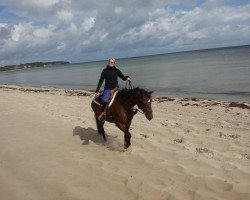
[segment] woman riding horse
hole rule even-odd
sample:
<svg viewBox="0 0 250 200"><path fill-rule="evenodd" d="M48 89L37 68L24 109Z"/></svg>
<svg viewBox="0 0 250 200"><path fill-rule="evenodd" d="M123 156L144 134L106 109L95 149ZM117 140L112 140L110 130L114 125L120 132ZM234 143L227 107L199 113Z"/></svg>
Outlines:
<svg viewBox="0 0 250 200"><path fill-rule="evenodd" d="M129 76L123 76L121 72L117 68L113 68L115 63L115 59L110 59L109 64L105 70L103 70L96 92L97 97L92 101L91 106L95 114L96 123L99 134L103 136L103 137L106 142L106 138L104 129L104 125L105 121L103 119L102 121L97 118L105 114L106 121L113 123L124 133L124 147L127 148L130 146L131 142L130 143L131 135L129 129L132 122L133 116L137 113L138 109L134 110L134 106L137 105L139 109L143 112L148 120L150 120L153 118L153 114L151 106L152 100L151 95L153 91L149 92L145 90L140 88L130 89L123 89L118 91L112 104L107 111L107 113L105 113L105 108L110 95L110 88L114 88L118 86L117 77L118 76L125 80L129 80ZM102 99L101 95L98 95L98 92L104 79L106 80L105 89L103 96L104 102L102 105L98 103ZM109 71L107 72L107 70L115 69L117 70L112 73L111 79L114 84L111 84L107 75Z"/></svg>
<svg viewBox="0 0 250 200"><path fill-rule="evenodd" d="M128 76L124 76L122 72L117 68L115 66L115 62L116 62L114 58L110 58L108 62L108 64L105 69L103 69L97 86L95 95L98 96L99 94L99 90L104 80L105 80L105 84L103 96L102 101L103 99L102 106L102 112L98 118L101 122L103 116L105 120L106 110L107 109L105 109L109 101L111 93L111 91L119 87L117 78L119 77L123 80L130 80L130 77Z"/></svg>

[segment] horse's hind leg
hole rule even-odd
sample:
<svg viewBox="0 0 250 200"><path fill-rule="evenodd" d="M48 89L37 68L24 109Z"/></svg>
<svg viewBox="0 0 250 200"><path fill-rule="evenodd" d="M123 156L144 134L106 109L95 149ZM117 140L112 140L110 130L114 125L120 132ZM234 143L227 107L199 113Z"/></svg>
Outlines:
<svg viewBox="0 0 250 200"><path fill-rule="evenodd" d="M98 129L98 133L103 136L104 141L106 141L106 137L104 129L104 122L100 122L97 117L95 117L96 121L97 129Z"/></svg>
<svg viewBox="0 0 250 200"><path fill-rule="evenodd" d="M97 116L95 116L96 123L97 129L99 134L102 135L100 128L100 125L98 121Z"/></svg>
<svg viewBox="0 0 250 200"><path fill-rule="evenodd" d="M104 141L106 141L106 136L104 128L104 122L102 122L101 129L101 131Z"/></svg>

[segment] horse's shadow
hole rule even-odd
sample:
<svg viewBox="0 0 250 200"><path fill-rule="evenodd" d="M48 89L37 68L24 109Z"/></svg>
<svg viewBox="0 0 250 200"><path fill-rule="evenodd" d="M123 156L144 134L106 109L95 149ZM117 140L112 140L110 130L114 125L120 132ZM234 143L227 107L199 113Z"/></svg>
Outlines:
<svg viewBox="0 0 250 200"><path fill-rule="evenodd" d="M105 142L102 136L98 134L97 130L94 129L90 127L86 128L80 127L81 126L76 126L73 130L73 136L74 136L78 135L83 142L82 144L84 145L88 145L90 141L100 146L106 146L109 150L116 151L124 151L123 144L116 140L116 136L111 136L107 135L107 141Z"/></svg>

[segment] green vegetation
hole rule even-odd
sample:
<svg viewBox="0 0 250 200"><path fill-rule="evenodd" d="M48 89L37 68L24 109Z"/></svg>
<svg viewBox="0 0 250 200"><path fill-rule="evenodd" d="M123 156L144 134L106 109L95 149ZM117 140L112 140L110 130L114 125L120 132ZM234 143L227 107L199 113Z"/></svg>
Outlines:
<svg viewBox="0 0 250 200"><path fill-rule="evenodd" d="M10 65L2 67L0 67L0 71L18 70L27 69L38 67L44 67L56 65L70 64L69 62L65 61L56 61L52 62L38 62L28 63L16 65Z"/></svg>

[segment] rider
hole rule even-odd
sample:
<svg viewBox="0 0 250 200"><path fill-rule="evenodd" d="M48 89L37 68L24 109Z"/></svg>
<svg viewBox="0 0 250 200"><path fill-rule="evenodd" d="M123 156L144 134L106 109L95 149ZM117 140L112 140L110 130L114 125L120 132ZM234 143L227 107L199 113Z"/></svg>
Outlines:
<svg viewBox="0 0 250 200"><path fill-rule="evenodd" d="M105 69L103 69L97 86L95 94L96 96L99 94L99 90L105 78L105 85L103 95L103 97L102 112L98 118L100 120L104 115L105 117L106 113L105 111L111 94L111 90L116 89L114 88L119 88L117 77L119 77L123 80L130 80L130 77L128 76L124 76L121 71L117 68L115 66L115 62L116 64L115 58L110 58L108 62L108 64Z"/></svg>

